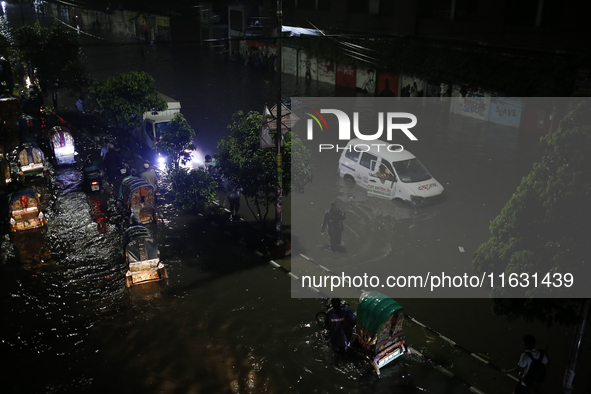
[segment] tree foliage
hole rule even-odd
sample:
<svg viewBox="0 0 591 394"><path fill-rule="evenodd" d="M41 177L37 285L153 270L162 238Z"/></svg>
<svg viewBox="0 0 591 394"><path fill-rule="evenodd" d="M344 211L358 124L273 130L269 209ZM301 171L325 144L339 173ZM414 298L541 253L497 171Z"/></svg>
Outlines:
<svg viewBox="0 0 591 394"><path fill-rule="evenodd" d="M306 185L314 181L313 173L314 169L312 165L312 153L303 143L299 137L295 134L291 134L291 185L293 190L300 193L303 193Z"/></svg>
<svg viewBox="0 0 591 394"><path fill-rule="evenodd" d="M49 27L43 27L37 22L32 25L24 25L15 30L13 36L20 59L25 62L29 62L37 69L36 74L42 87L46 88L48 84L69 88L76 91L81 91L86 88L89 80L85 67L79 59L80 54L78 37L74 31L64 28L62 24L56 21Z"/></svg>
<svg viewBox="0 0 591 394"><path fill-rule="evenodd" d="M190 153L186 152L196 149L192 142L195 135L195 131L190 126L183 115L180 113L176 113L170 123L169 130L161 136L157 146L159 150L161 150L168 155L168 162L167 164L170 169L178 169L180 163L186 163L190 158Z"/></svg>
<svg viewBox="0 0 591 394"><path fill-rule="evenodd" d="M212 203L216 196L217 183L210 174L200 169L195 169L189 170L185 168L180 168L169 171L169 180L171 184L173 193L175 194L175 200L183 209L195 212L207 212L211 209Z"/></svg>
<svg viewBox="0 0 591 394"><path fill-rule="evenodd" d="M142 126L142 114L148 111L159 111L167 109L167 103L157 94L154 78L145 72L132 71L127 73L118 73L104 83L95 82L91 87L90 92L91 98L95 101L99 111L106 121L112 124L123 123L130 127L138 127Z"/></svg>
<svg viewBox="0 0 591 394"><path fill-rule="evenodd" d="M590 266L591 244L588 240L589 232L588 215L581 213L589 211L587 207L591 197L591 113L588 102L582 101L560 124L559 131L540 138L545 153L540 162L534 164L533 170L524 178L514 194L490 225L491 238L477 249L473 263L478 272L504 272L506 277L513 273L538 273L540 282L546 273L571 273L576 280L587 276ZM546 285L528 290L507 287L493 289L492 296L504 299L495 299L495 311L500 314L532 320L537 319L548 324L574 322L577 318L578 301L558 298L540 298L548 295ZM552 297L559 296L564 287L552 287Z"/></svg>
<svg viewBox="0 0 591 394"><path fill-rule="evenodd" d="M274 206L278 187L277 176L276 151L272 149L260 149L260 134L262 115L254 110L246 114L242 111L237 111L232 118L233 122L228 127L231 133L229 137L220 141L217 147L219 151L216 155L220 173L234 185L242 190L249 208L262 227L263 232L270 205ZM283 196L288 195L291 187L291 177L290 173L291 159L291 133L287 133L284 137L284 143L282 159L282 184Z"/></svg>

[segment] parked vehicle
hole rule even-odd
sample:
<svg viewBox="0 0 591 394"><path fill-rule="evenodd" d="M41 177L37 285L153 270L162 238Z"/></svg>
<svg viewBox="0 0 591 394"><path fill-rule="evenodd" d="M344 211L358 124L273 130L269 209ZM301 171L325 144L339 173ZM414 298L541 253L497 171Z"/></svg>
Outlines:
<svg viewBox="0 0 591 394"><path fill-rule="evenodd" d="M21 143L28 143L39 144L41 137L41 125L39 120L31 116L26 114L22 114L17 120L17 124L19 133L19 138Z"/></svg>
<svg viewBox="0 0 591 394"><path fill-rule="evenodd" d="M389 144L380 140L366 141L359 139L352 139L343 150L339 161L338 172L341 177L355 182L368 190L368 195L392 199L399 199L415 207L423 206L442 201L444 197L444 188L429 172L417 158L407 150L398 150L401 146Z"/></svg>
<svg viewBox="0 0 591 394"><path fill-rule="evenodd" d="M364 292L361 296L356 315L356 332L345 351L357 360L361 359L370 364L375 373L380 377L380 369L404 354L407 350L402 332L404 320L403 308L394 300L378 292ZM328 327L326 320L329 312L332 308L329 301L325 311L318 312L315 318L320 327ZM349 307L345 301L341 301L341 307Z"/></svg>
<svg viewBox="0 0 591 394"><path fill-rule="evenodd" d="M139 177L129 176L123 180L121 185L122 191L122 202L124 215L130 217L134 215L138 217L139 222L146 224L148 223L155 222L157 219L155 203L155 195L153 187L148 183Z"/></svg>
<svg viewBox="0 0 591 394"><path fill-rule="evenodd" d="M161 135L167 132L170 126L170 123L175 114L180 112L181 107L180 102L161 93L158 93L161 98L167 103L167 109L160 111L148 111L143 114L143 126L132 130L132 137L137 143L154 151L157 142L159 141Z"/></svg>
<svg viewBox="0 0 591 394"><path fill-rule="evenodd" d="M18 143L19 139L18 137L17 120L21 114L21 108L19 100L17 97L10 95L0 95L0 137L3 143L8 150L13 149Z"/></svg>
<svg viewBox="0 0 591 394"><path fill-rule="evenodd" d="M381 368L403 355L406 351L406 346L403 337L403 331L404 315L402 306L392 299L378 292L365 292L360 298L360 303L357 310L357 341L351 346L359 352L369 357L372 365L379 377Z"/></svg>
<svg viewBox="0 0 591 394"><path fill-rule="evenodd" d="M38 193L32 189L26 189L12 193L9 197L9 219L11 232L23 231L29 229L42 228L47 223L44 214L40 209Z"/></svg>
<svg viewBox="0 0 591 394"><path fill-rule="evenodd" d="M98 166L93 160L91 155L89 155L83 166L83 187L88 190L92 192L99 192L102 188L102 175L101 171Z"/></svg>
<svg viewBox="0 0 591 394"><path fill-rule="evenodd" d="M160 262L158 247L150 231L144 226L140 224L136 224L126 229L123 235L123 243L125 251L125 256L129 269L126 274L126 286L129 287L139 284L162 280L168 278L168 275L164 264Z"/></svg>
<svg viewBox="0 0 591 394"><path fill-rule="evenodd" d="M48 166L43 151L34 144L26 143L17 148L13 153L12 161L15 166L21 183L25 181L25 177L36 176L46 177L48 172Z"/></svg>
<svg viewBox="0 0 591 394"><path fill-rule="evenodd" d="M54 126L50 132L50 144L53 150L57 165L68 165L76 162L75 156L76 154L74 140L69 130L61 126Z"/></svg>
<svg viewBox="0 0 591 394"><path fill-rule="evenodd" d="M4 189L9 187L9 186L13 184L12 179L12 175L11 171L10 164L3 156L0 156L0 189Z"/></svg>

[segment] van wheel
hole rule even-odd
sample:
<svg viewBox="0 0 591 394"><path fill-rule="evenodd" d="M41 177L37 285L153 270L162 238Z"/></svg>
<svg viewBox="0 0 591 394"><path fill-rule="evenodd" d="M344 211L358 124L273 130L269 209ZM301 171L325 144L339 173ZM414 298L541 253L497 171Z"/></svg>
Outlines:
<svg viewBox="0 0 591 394"><path fill-rule="evenodd" d="M346 175L343 177L346 182L350 182L354 184L355 182L354 178L350 175Z"/></svg>

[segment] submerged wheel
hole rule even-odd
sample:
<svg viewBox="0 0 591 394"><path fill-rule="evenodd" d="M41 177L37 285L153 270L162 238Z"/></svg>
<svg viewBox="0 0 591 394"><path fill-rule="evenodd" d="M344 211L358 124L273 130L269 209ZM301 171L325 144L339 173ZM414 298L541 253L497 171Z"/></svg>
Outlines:
<svg viewBox="0 0 591 394"><path fill-rule="evenodd" d="M366 355L359 353L355 362L358 369L359 367L360 372L371 372L376 374L377 378L381 378L381 374L379 368L375 362L374 362Z"/></svg>
<svg viewBox="0 0 591 394"><path fill-rule="evenodd" d="M325 328L325 325L327 317L327 313L325 312L320 312L316 315L315 319L317 323L321 328Z"/></svg>

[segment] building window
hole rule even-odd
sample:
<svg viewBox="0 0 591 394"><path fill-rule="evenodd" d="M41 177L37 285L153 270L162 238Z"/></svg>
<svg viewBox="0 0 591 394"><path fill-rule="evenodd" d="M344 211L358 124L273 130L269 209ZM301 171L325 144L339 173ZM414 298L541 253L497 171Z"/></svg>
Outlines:
<svg viewBox="0 0 591 394"><path fill-rule="evenodd" d="M394 16L395 14L395 0L380 0L379 3L379 14L385 16Z"/></svg>
<svg viewBox="0 0 591 394"><path fill-rule="evenodd" d="M555 27L560 26L562 22L564 3L563 5L563 0L543 0L543 8L541 12L541 19L539 25L543 27Z"/></svg>
<svg viewBox="0 0 591 394"><path fill-rule="evenodd" d="M444 19L451 20L452 0L419 0L418 5L418 17L425 19Z"/></svg>
<svg viewBox="0 0 591 394"><path fill-rule="evenodd" d="M311 10L315 10L316 8L316 0L297 0L297 8L302 9Z"/></svg>
<svg viewBox="0 0 591 394"><path fill-rule="evenodd" d="M318 0L318 10L324 11L328 11L330 10L330 6L331 0Z"/></svg>
<svg viewBox="0 0 591 394"><path fill-rule="evenodd" d="M362 13L367 14L369 11L369 0L347 0L348 12L353 13Z"/></svg>
<svg viewBox="0 0 591 394"><path fill-rule="evenodd" d="M513 25L530 26L535 26L538 13L538 6L539 0L522 0L518 1L506 2L506 18L507 24Z"/></svg>
<svg viewBox="0 0 591 394"><path fill-rule="evenodd" d="M473 20L477 13L478 6L478 2L473 0L455 0L455 6L453 19L461 21L468 21Z"/></svg>
<svg viewBox="0 0 591 394"><path fill-rule="evenodd" d="M243 23L243 16L242 11L235 10L231 10L230 13L230 29L236 31L242 31L244 30Z"/></svg>

